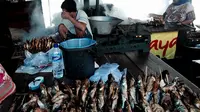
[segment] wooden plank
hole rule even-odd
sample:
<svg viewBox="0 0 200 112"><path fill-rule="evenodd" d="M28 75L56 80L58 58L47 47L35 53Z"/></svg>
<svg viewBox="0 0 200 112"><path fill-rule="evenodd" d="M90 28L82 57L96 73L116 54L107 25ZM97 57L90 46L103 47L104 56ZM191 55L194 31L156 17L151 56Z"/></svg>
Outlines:
<svg viewBox="0 0 200 112"><path fill-rule="evenodd" d="M133 76L136 77L140 74L140 75L144 73L128 58L127 57L125 54L119 53L114 53L112 54L107 54L105 55L110 62L113 63L117 63L121 66L119 67L122 71L122 69L127 68L129 73Z"/></svg>
<svg viewBox="0 0 200 112"><path fill-rule="evenodd" d="M97 57L95 60L97 64L99 64L100 67L102 64L109 63L109 61L105 55L104 55L100 57Z"/></svg>
<svg viewBox="0 0 200 112"><path fill-rule="evenodd" d="M150 53L149 55L140 56L138 53L134 52L127 52L129 53L125 53L131 60L132 61L144 72L145 71L145 67L148 66L148 68L152 70L152 72L154 72L155 74L155 72L159 73L160 72L159 68L159 66L161 70L168 70L171 75L171 78L178 77L187 85L192 89L195 90L193 91L200 94L200 90L199 87L198 87L189 80L182 75L178 72L163 61L157 57Z"/></svg>

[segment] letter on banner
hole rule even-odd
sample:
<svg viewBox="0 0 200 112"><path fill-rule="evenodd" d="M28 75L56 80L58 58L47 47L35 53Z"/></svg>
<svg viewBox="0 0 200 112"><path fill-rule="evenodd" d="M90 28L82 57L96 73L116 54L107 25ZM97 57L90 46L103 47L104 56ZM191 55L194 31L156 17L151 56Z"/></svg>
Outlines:
<svg viewBox="0 0 200 112"><path fill-rule="evenodd" d="M152 50L150 50L152 54L157 55L158 55L162 58L173 59L175 55L176 49L176 44L178 33L179 32L175 31L173 32L166 32L152 33L151 38L150 49Z"/></svg>

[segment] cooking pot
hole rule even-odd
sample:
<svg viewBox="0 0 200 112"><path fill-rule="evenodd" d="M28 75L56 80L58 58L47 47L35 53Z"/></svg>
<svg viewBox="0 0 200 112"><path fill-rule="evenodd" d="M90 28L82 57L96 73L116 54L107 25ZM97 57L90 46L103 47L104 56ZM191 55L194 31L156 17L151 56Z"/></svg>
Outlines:
<svg viewBox="0 0 200 112"><path fill-rule="evenodd" d="M88 78L93 75L95 70L94 63L94 59L90 51L92 48L96 43L96 41L88 38L75 38L77 39L72 39L65 41L61 43L60 44L60 49L61 49L63 54L64 64L66 72L66 76L71 79L83 79Z"/></svg>
<svg viewBox="0 0 200 112"><path fill-rule="evenodd" d="M117 26L117 25L123 21L123 20L120 19L115 17L105 16L93 16L89 17L89 20L93 34L106 35L110 34L113 28Z"/></svg>

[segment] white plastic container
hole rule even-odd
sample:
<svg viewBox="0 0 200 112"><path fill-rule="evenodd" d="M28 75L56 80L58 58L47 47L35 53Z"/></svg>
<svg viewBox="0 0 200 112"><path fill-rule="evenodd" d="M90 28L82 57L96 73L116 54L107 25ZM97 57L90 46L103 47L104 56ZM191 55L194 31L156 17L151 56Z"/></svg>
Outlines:
<svg viewBox="0 0 200 112"><path fill-rule="evenodd" d="M54 47L52 53L52 70L54 78L58 79L62 78L64 74L63 69L64 68L63 65L62 52L59 48L59 45L58 44L54 44Z"/></svg>

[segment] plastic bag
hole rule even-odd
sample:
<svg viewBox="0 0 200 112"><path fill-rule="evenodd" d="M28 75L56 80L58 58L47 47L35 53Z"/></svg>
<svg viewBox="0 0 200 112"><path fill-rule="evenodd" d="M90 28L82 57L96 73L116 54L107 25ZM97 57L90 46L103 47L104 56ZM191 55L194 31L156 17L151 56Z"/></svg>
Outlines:
<svg viewBox="0 0 200 112"><path fill-rule="evenodd" d="M20 66L16 71L16 73L27 73L32 75L37 73L42 69L40 68L29 66Z"/></svg>
<svg viewBox="0 0 200 112"><path fill-rule="evenodd" d="M41 52L34 54L30 53L29 51L25 51L26 60L25 58L24 63L24 65L20 66L16 71L16 73L22 73L35 74L39 72L45 68L51 65L50 63L52 62L49 61L49 57L48 53Z"/></svg>
<svg viewBox="0 0 200 112"><path fill-rule="evenodd" d="M43 52L40 52L35 54L29 55L31 54L27 55L30 57L26 57L26 59L24 60L24 64L25 66L29 66L40 67L38 68L45 66L47 66L50 62L49 63L49 58L47 54Z"/></svg>
<svg viewBox="0 0 200 112"><path fill-rule="evenodd" d="M123 73L126 71L127 71L127 69L122 72L120 72L119 68L118 70L119 65L116 63L111 63L113 64L107 63L103 65L99 67L100 68L96 70L93 76L90 77L90 80L96 82L98 82L101 78L105 83L108 79L108 75L111 74L112 74L115 79L116 82L119 82Z"/></svg>

